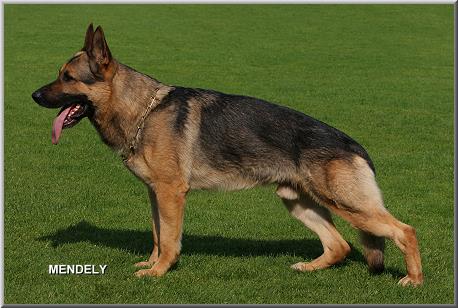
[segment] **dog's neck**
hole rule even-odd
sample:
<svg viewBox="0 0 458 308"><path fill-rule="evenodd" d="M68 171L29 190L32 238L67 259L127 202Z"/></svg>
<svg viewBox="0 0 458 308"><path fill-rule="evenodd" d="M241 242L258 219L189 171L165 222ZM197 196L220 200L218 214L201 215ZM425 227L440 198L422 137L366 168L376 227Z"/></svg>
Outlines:
<svg viewBox="0 0 458 308"><path fill-rule="evenodd" d="M167 88L172 89L173 88L163 84L157 80L120 63L115 63L118 67L112 80L110 89L106 90L111 92L106 97L108 98L102 103L98 104L91 121L94 125L101 136L102 140L114 150L123 155L128 152L131 139L134 138L137 131L137 123L159 89L162 94L157 98L159 101L168 93Z"/></svg>

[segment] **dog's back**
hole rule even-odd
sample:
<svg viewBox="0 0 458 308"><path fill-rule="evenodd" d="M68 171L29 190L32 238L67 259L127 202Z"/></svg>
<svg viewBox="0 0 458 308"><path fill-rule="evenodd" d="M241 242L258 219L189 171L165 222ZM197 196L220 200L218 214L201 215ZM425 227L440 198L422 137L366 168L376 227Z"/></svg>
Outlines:
<svg viewBox="0 0 458 308"><path fill-rule="evenodd" d="M294 110L252 97L226 94L210 90L175 87L163 101L161 108L173 107L175 115L174 130L179 137L191 130L183 130L185 126L194 126L194 130L199 130L193 149L194 171L196 181L203 177L207 183L212 182L211 176L217 177L209 188L220 188L227 189L248 188L258 184L274 182L293 182L299 178L303 182L309 171L316 166L335 159L343 159L351 161L355 155L362 157L374 172L374 166L365 149L346 134L318 120ZM198 113L199 123L190 123L194 117L193 113ZM208 188L198 183L197 188ZM207 174L202 174L202 170L208 170Z"/></svg>

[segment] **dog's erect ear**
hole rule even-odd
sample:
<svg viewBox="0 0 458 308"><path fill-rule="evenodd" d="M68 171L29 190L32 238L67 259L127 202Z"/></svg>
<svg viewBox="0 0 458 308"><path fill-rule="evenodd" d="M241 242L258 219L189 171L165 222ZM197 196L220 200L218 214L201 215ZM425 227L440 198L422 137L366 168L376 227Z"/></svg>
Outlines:
<svg viewBox="0 0 458 308"><path fill-rule="evenodd" d="M94 32L93 28L93 24L91 23L88 27L86 31L86 33L84 45L82 49L82 51L89 51L91 48Z"/></svg>
<svg viewBox="0 0 458 308"><path fill-rule="evenodd" d="M107 44L105 38L102 28L98 26L93 35L90 50L88 50L89 60L91 71L98 77L103 78L104 73L110 63L112 59L111 53Z"/></svg>

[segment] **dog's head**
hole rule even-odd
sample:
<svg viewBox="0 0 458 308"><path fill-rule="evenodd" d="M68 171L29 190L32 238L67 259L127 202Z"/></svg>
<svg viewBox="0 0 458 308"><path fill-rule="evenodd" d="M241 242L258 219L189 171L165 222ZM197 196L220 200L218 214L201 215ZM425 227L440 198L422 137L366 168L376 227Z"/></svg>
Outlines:
<svg viewBox="0 0 458 308"><path fill-rule="evenodd" d="M74 54L72 58L61 66L56 80L44 86L33 92L32 97L39 105L49 108L62 108L53 123L53 143L57 144L62 129L71 127L77 124L83 118L91 115L95 108L109 98L111 93L111 83L117 66L112 57L102 29L100 26L94 31L91 23L86 32L84 46L81 50Z"/></svg>

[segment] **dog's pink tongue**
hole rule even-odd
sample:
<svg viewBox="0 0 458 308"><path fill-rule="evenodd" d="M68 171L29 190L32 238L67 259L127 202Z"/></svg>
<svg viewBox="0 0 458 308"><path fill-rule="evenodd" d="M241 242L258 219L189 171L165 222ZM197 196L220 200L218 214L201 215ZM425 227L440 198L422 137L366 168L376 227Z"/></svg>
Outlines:
<svg viewBox="0 0 458 308"><path fill-rule="evenodd" d="M57 116L54 120L52 130L52 143L54 144L58 144L59 139L63 128L63 124L65 119L69 113L72 107L69 107L66 109Z"/></svg>

